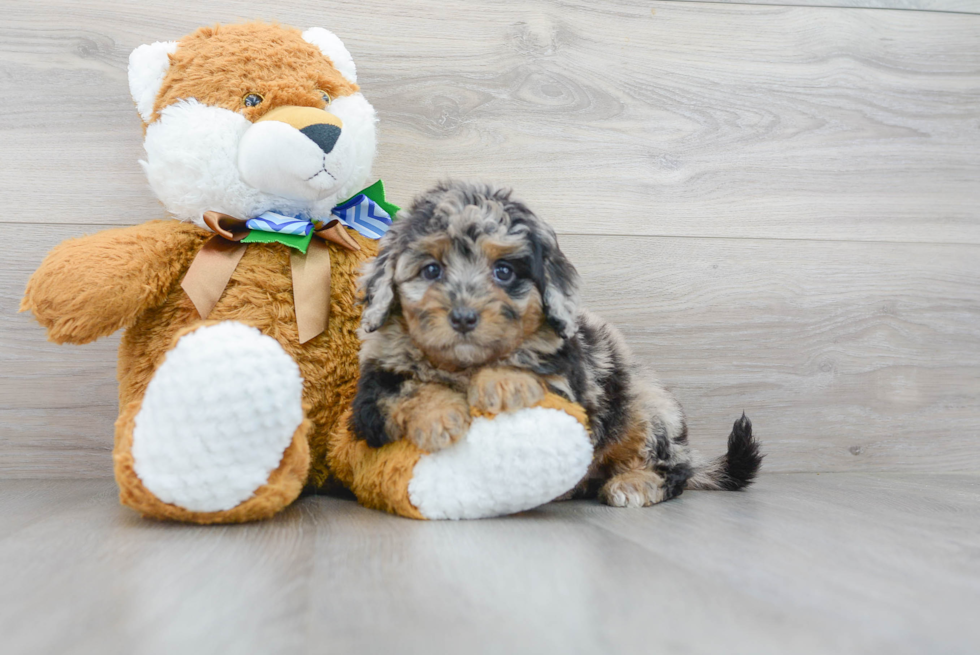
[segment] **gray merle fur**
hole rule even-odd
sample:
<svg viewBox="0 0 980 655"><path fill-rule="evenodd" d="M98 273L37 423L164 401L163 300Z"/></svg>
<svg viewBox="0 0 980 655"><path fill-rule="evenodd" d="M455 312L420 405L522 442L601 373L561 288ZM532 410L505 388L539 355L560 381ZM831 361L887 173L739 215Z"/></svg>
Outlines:
<svg viewBox="0 0 980 655"><path fill-rule="evenodd" d="M596 496L614 505L650 504L678 496L685 488L739 490L753 481L762 459L749 419L744 415L734 424L726 454L708 462L690 448L684 413L670 392L638 364L617 329L578 305L579 274L559 248L555 231L504 188L448 181L421 195L382 240L378 256L362 278L365 348L362 354L362 377L351 423L354 433L372 446L387 443L383 420L372 415L381 399L396 394L404 380L443 384L464 394L470 377L483 366L530 371L549 390L580 404L585 409L596 454L590 473L574 492L575 496ZM519 325L530 300L538 303L544 318L536 333L502 354L487 345L487 359L458 366L428 364L418 339L431 336L431 328L423 335L411 334L403 313L402 284L412 287L414 301L433 290L414 279L409 264L398 268L399 258L418 258L420 245L439 235L451 240L444 268L458 265L457 274L473 276L451 288L447 280L439 297L452 306L465 296L482 307L500 306L480 320ZM484 253L498 252L517 274L512 281L496 283L511 300L493 304L492 263ZM434 321L447 306L418 308L416 320ZM448 332L449 343L460 337Z"/></svg>

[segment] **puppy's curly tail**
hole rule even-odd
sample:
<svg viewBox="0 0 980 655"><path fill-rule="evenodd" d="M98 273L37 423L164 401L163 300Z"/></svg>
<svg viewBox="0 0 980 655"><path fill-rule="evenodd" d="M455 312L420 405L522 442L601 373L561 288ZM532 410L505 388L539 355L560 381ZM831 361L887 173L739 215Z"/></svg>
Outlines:
<svg viewBox="0 0 980 655"><path fill-rule="evenodd" d="M734 424L728 440L728 449L726 454L703 466L696 466L694 474L688 481L685 488L689 489L737 491L746 487L754 480L764 456L760 451L760 443L753 438L751 421L744 413Z"/></svg>

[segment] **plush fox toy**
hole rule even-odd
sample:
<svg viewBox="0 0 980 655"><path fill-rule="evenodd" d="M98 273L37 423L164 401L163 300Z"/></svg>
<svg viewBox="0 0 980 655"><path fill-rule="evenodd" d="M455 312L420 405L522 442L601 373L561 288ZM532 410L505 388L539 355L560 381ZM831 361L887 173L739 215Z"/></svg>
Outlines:
<svg viewBox="0 0 980 655"><path fill-rule="evenodd" d="M303 488L345 484L365 505L416 518L476 518L525 510L562 495L585 475L592 453L581 409L554 397L515 414L475 419L467 437L451 448L428 455L406 441L375 449L349 436L346 415L357 386L360 312L356 297L356 275L396 213L379 183L369 185L376 144L376 112L359 90L353 58L336 35L320 27L301 31L277 25L251 23L200 29L179 41L139 46L129 59L131 93L145 126L145 171L152 189L172 217L67 241L54 249L29 281L21 309L32 311L54 342L82 344L124 328L118 361L120 415L117 421L113 457L122 502L147 516L202 523L238 522L267 518L296 500Z"/></svg>

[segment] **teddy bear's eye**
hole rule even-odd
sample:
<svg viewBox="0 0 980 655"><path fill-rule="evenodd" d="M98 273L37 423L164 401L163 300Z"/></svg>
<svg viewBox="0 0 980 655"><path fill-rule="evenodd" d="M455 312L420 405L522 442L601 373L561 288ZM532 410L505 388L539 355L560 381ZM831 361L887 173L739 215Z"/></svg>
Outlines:
<svg viewBox="0 0 980 655"><path fill-rule="evenodd" d="M329 104L331 101L331 97L326 91L320 90L319 91L321 97L326 104Z"/></svg>
<svg viewBox="0 0 980 655"><path fill-rule="evenodd" d="M253 93L249 93L243 96L242 101L243 106L248 107L254 107L260 104L264 99L260 94Z"/></svg>

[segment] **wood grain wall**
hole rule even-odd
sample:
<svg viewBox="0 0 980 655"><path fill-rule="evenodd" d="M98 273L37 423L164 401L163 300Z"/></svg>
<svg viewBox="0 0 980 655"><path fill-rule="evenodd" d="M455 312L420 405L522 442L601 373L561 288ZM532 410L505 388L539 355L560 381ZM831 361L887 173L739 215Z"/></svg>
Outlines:
<svg viewBox="0 0 980 655"><path fill-rule="evenodd" d="M260 18L301 26L322 25L340 34L356 58L362 88L381 114L381 146L375 171L402 204L435 180L447 176L505 182L557 227L564 248L583 273L587 304L622 326L638 355L674 388L689 413L695 445L713 453L742 409L752 417L767 449L769 471L896 470L980 470L980 14L974 0L869 0L730 3L600 1L471 3L409 0L250 2L173 0L134 2L7 2L0 14L0 238L0 477L98 477L110 475L116 337L84 347L48 345L40 328L15 310L26 280L48 249L64 238L163 216L138 167L142 132L125 83L127 54L140 43L177 38L202 24Z"/></svg>

